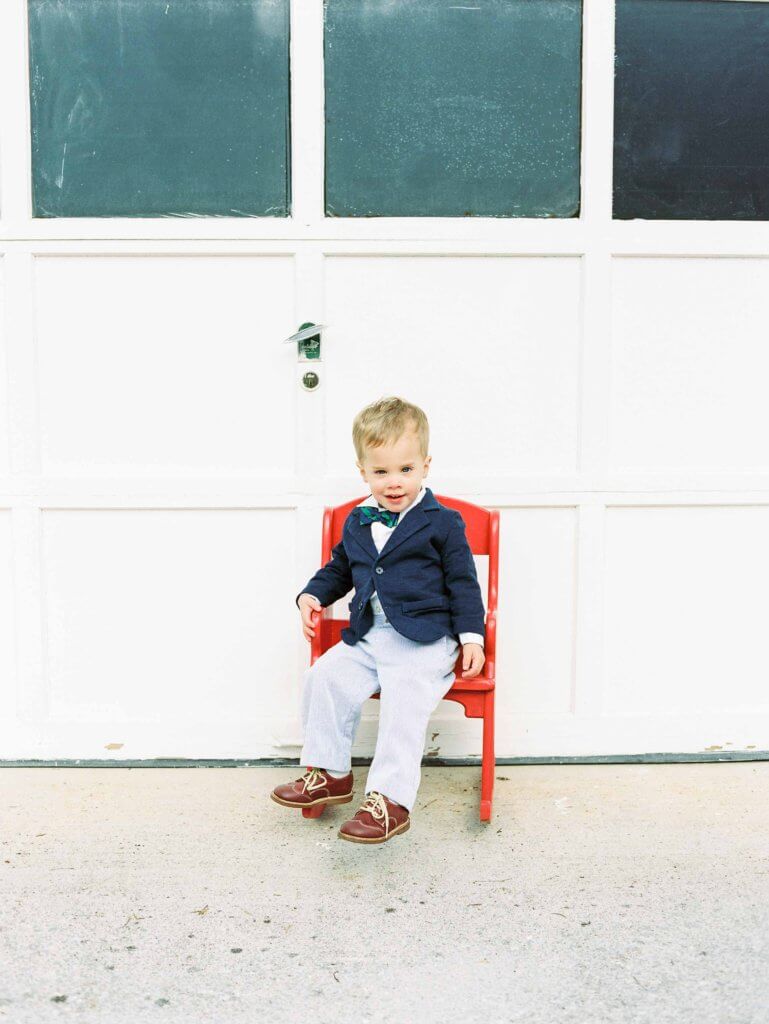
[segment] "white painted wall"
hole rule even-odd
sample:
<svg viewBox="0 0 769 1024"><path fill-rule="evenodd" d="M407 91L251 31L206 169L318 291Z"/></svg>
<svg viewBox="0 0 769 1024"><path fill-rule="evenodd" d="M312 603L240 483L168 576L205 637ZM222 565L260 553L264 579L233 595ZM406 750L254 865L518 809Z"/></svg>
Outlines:
<svg viewBox="0 0 769 1024"><path fill-rule="evenodd" d="M25 1L6 0L0 7L0 617L0 758L250 758L298 756L300 680L309 657L292 597L318 566L322 508L363 494L349 434L355 411L381 394L398 393L425 407L432 424L430 487L502 510L496 751L499 757L769 749L769 657L764 639L769 603L769 419L768 407L769 237L764 223L611 221L613 26L611 4L585 0L582 215L578 220L323 218L322 4L295 0L292 13L293 219L31 219ZM448 757L480 755L480 725L447 702L435 713L425 750ZM317 392L302 390L295 346L281 344L306 319L327 324ZM353 754L372 755L379 704L369 701Z"/></svg>

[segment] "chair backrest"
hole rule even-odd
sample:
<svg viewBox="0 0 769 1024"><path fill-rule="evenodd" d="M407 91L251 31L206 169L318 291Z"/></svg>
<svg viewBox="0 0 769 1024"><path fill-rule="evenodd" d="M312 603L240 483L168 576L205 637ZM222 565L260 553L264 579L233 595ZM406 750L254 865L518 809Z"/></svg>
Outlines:
<svg viewBox="0 0 769 1024"><path fill-rule="evenodd" d="M474 555L488 556L488 583L486 599L486 631L484 649L485 657L484 674L493 678L496 648L496 617L498 592L499 512L459 499L444 495L434 494L435 498L443 505L459 512L465 524L468 543ZM341 540L344 524L351 510L366 498L363 496L324 510L322 534L322 566L330 560L333 547ZM329 609L324 609L320 622L321 629L317 631L311 647L311 662L315 661L326 649L339 641L342 629L349 625L349 619L337 619L325 618Z"/></svg>

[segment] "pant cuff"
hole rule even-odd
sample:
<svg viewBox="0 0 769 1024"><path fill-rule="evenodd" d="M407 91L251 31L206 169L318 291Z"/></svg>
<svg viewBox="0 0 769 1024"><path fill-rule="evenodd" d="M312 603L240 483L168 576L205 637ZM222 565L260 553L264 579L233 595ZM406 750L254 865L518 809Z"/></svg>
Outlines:
<svg viewBox="0 0 769 1024"><path fill-rule="evenodd" d="M305 767L312 766L339 772L349 773L351 770L351 761L349 758L346 764L342 764L342 759L329 753L315 752L311 750L307 753L303 749L299 758L299 765Z"/></svg>
<svg viewBox="0 0 769 1024"><path fill-rule="evenodd" d="M381 793L393 802L400 804L406 808L410 814L416 798L413 795L385 786L381 790L375 780L371 782L367 781L365 789L366 795L373 790Z"/></svg>

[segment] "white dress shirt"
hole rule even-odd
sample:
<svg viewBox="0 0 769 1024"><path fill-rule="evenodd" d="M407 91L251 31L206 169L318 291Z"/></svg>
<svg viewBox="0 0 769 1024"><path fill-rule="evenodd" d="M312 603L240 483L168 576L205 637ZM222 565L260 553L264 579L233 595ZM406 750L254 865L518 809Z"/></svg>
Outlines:
<svg viewBox="0 0 769 1024"><path fill-rule="evenodd" d="M370 525L373 540L378 551L380 552L393 531L407 514L424 496L426 492L425 486L423 485L413 502L399 513L398 523L393 527L389 527L381 521L374 521ZM474 643L484 646L484 639L482 635L469 632L458 633L460 644ZM384 611L375 590L369 602L375 613L383 615ZM358 507L365 505L380 507L373 495L369 495L367 499L359 503Z"/></svg>

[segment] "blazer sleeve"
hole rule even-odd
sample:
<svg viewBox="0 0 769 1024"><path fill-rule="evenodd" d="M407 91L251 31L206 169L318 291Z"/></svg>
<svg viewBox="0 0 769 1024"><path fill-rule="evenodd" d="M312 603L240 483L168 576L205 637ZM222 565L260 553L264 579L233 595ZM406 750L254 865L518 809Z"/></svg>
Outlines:
<svg viewBox="0 0 769 1024"><path fill-rule="evenodd" d="M298 607L298 600L302 593L309 593L316 597L323 607L327 607L348 593L353 588L353 579L350 565L342 540L333 548L331 559L312 577L295 598L295 602Z"/></svg>
<svg viewBox="0 0 769 1024"><path fill-rule="evenodd" d="M485 638L485 612L481 590L478 580L472 552L466 537L466 530L463 518L457 513L447 535L442 552L442 558L445 584L448 590L451 608L452 628L455 633L473 633Z"/></svg>

